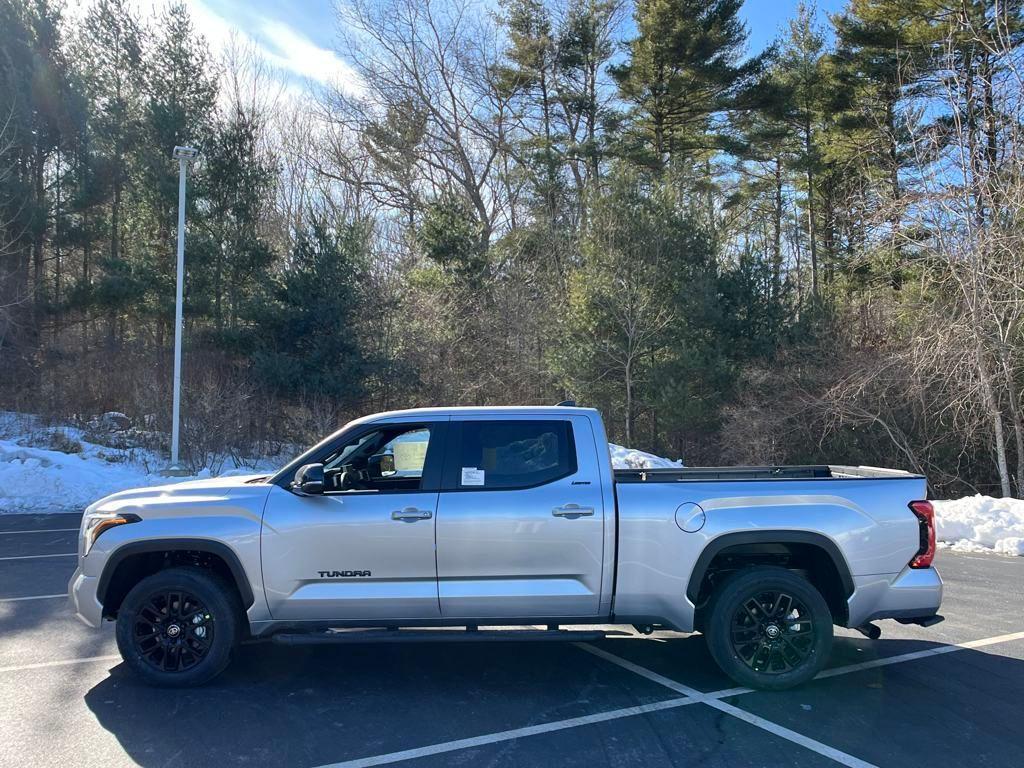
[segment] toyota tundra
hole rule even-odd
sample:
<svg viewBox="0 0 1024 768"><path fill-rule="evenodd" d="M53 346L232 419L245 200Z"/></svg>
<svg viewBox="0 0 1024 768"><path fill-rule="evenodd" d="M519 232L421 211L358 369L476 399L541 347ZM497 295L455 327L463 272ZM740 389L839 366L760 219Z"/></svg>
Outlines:
<svg viewBox="0 0 1024 768"><path fill-rule="evenodd" d="M199 685L223 671L241 640L266 639L285 644L585 639L603 636L605 625L631 625L643 634L658 629L703 633L716 664L741 685L778 690L808 681L827 663L835 624L878 636L877 619L929 625L939 621L942 583L934 567L935 528L924 477L897 470L830 465L613 470L601 416L594 409L555 406L415 409L377 414L351 422L272 475L197 480L115 493L87 507L82 520L77 569L68 590L76 614L90 627L116 620L116 642L127 665L152 685ZM571 631L562 625L593 625Z"/></svg>

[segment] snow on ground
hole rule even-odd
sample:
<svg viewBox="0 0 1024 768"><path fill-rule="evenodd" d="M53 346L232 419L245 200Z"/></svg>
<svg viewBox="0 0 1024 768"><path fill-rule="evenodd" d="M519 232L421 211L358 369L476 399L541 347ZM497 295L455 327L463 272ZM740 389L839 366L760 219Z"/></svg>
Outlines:
<svg viewBox="0 0 1024 768"><path fill-rule="evenodd" d="M681 460L674 461L635 449L628 448L610 443L610 448L612 464L615 469L643 469L676 468L684 466Z"/></svg>
<svg viewBox="0 0 1024 768"><path fill-rule="evenodd" d="M0 512L58 512L80 510L93 501L120 490L167 483L168 479L149 472L137 463L119 462L111 463L106 457L109 452L97 446L83 444L83 453L69 454L54 450L20 446L16 441L2 440L0 444Z"/></svg>
<svg viewBox="0 0 1024 768"><path fill-rule="evenodd" d="M956 551L997 553L1008 555L1024 555L1024 500L1009 498L995 498L979 495L959 499L933 502L936 512L937 538L949 548Z"/></svg>
<svg viewBox="0 0 1024 768"><path fill-rule="evenodd" d="M208 477L214 474L206 468L191 476L168 478L158 473L166 465L168 461L155 452L139 448L115 448L88 441L83 430L69 426L50 427L41 425L33 416L0 412L0 463L0 513L80 511L92 502L117 491ZM266 462L252 462L248 468L224 467L219 475L245 474L272 469Z"/></svg>

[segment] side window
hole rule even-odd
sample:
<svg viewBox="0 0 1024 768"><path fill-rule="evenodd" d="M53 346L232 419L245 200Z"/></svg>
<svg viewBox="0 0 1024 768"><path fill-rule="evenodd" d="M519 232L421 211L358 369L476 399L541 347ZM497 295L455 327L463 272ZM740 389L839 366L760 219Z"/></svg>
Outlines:
<svg viewBox="0 0 1024 768"><path fill-rule="evenodd" d="M522 488L540 485L568 476L576 471L576 455L570 422L563 420L541 420L535 421L502 420L498 421L465 421L461 423L461 438L453 453L457 458L450 487L469 490L506 489Z"/></svg>
<svg viewBox="0 0 1024 768"><path fill-rule="evenodd" d="M360 435L339 448L324 462L325 490L329 493L420 490L432 431L428 425L388 425Z"/></svg>

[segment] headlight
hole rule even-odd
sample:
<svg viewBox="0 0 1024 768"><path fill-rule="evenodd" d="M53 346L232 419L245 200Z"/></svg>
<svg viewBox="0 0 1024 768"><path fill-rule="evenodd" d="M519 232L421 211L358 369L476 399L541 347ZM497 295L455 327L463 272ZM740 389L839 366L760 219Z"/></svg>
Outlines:
<svg viewBox="0 0 1024 768"><path fill-rule="evenodd" d="M97 538L105 531L120 525L138 522L142 519L136 514L94 513L86 516L83 522L84 550L82 554L88 554Z"/></svg>

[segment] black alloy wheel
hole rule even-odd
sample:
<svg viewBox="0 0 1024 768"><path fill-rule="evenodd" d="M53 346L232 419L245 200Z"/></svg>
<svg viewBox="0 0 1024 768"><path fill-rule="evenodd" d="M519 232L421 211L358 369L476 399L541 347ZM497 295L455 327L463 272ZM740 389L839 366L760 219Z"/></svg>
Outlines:
<svg viewBox="0 0 1024 768"><path fill-rule="evenodd" d="M706 609L704 631L710 653L721 669L731 678L742 685L760 689L779 690L790 688L812 679L827 663L833 639L833 619L827 603L815 586L798 573L777 566L750 566L728 576L715 590Z"/></svg>
<svg viewBox="0 0 1024 768"><path fill-rule="evenodd" d="M234 587L212 571L194 566L177 566L155 573L140 580L127 594L118 609L116 635L118 647L128 667L148 684L166 687L183 687L201 685L219 674L228 664L238 636L238 627L245 617Z"/></svg>
<svg viewBox="0 0 1024 768"><path fill-rule="evenodd" d="M190 669L203 660L209 653L215 632L215 621L209 610L201 600L189 592L180 590L162 590L151 595L136 614L133 625L132 639L138 655L155 669L162 672L180 672Z"/></svg>
<svg viewBox="0 0 1024 768"><path fill-rule="evenodd" d="M734 612L731 630L731 640L734 652L753 671L766 674L782 674L798 668L812 656L815 643L814 622L810 612L800 600L783 590L766 590L750 597Z"/></svg>

